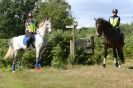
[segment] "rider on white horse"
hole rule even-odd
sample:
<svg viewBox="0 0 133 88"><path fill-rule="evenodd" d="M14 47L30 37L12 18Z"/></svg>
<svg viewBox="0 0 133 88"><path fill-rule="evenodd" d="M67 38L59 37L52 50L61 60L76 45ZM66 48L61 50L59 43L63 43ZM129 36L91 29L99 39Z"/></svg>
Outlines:
<svg viewBox="0 0 133 88"><path fill-rule="evenodd" d="M40 69L41 67L40 61L41 59L41 51L44 46L46 46L46 38L47 34L51 32L52 31L51 28L51 19L45 19L47 20L43 20L39 25L39 28L38 28L34 37L35 37L35 42L34 40L35 44L36 58L36 62L35 67L36 69ZM15 67L17 56L17 52L18 54L19 50L26 50L27 45L24 43L25 35L21 35L16 37L11 38L9 45L8 51L7 52L4 58L5 59L9 58L12 59L13 59L13 63L12 68L13 72L15 71Z"/></svg>
<svg viewBox="0 0 133 88"><path fill-rule="evenodd" d="M30 48L34 46L33 43L34 35L36 31L36 27L35 23L36 23L33 17L31 12L28 14L28 18L25 24L26 26L26 28L25 33L28 38L27 47L27 49L32 49Z"/></svg>

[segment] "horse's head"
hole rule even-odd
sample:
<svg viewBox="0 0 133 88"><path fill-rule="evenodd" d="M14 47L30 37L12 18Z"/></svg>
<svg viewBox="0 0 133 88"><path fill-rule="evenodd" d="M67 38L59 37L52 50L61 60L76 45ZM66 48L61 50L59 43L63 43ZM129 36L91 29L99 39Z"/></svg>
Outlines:
<svg viewBox="0 0 133 88"><path fill-rule="evenodd" d="M45 20L44 24L46 29L47 29L48 33L49 32L53 31L51 29L51 19L47 19L49 20Z"/></svg>
<svg viewBox="0 0 133 88"><path fill-rule="evenodd" d="M96 33L98 37L102 36L103 30L104 29L103 26L103 22L104 22L103 18L99 18L97 19L93 18L95 19L96 23L95 22L96 28Z"/></svg>
<svg viewBox="0 0 133 88"><path fill-rule="evenodd" d="M52 30L51 25L51 19L45 19L47 20L43 20L39 25L39 29L38 30L43 32L47 32L50 33L52 31L51 28Z"/></svg>

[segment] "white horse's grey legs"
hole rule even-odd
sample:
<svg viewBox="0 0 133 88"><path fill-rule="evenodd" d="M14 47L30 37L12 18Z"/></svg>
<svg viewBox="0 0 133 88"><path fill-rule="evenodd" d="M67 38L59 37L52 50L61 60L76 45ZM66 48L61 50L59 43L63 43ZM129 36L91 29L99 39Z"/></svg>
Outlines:
<svg viewBox="0 0 133 88"><path fill-rule="evenodd" d="M15 64L16 63L14 59L13 61L12 68L12 72L15 72L16 69Z"/></svg>
<svg viewBox="0 0 133 88"><path fill-rule="evenodd" d="M39 70L41 68L40 59L40 54L39 56L40 52L40 48L37 48L36 51L36 62L35 69Z"/></svg>
<svg viewBox="0 0 133 88"><path fill-rule="evenodd" d="M16 59L17 51L15 51L14 54L12 67L12 71L15 72L16 68L15 64L16 66Z"/></svg>

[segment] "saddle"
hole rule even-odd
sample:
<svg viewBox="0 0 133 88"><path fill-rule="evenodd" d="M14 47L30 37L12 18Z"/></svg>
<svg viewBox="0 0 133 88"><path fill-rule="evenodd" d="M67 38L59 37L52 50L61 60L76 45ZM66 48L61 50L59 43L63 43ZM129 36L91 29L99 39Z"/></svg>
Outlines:
<svg viewBox="0 0 133 88"><path fill-rule="evenodd" d="M118 34L120 41L122 41L123 44L125 44L124 41L124 33L119 29L115 29Z"/></svg>
<svg viewBox="0 0 133 88"><path fill-rule="evenodd" d="M32 49L30 48L35 48L35 35L34 35L31 37L30 37L26 35L25 36L23 39L23 44L27 46L27 48Z"/></svg>

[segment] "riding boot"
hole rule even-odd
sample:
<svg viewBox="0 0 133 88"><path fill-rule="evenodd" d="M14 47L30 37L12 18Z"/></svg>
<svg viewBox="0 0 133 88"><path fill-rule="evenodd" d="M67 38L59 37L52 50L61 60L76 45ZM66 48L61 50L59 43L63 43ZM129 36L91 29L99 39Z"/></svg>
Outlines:
<svg viewBox="0 0 133 88"><path fill-rule="evenodd" d="M35 48L34 42L35 44L34 39L34 34L32 34L31 43L32 50L34 48Z"/></svg>
<svg viewBox="0 0 133 88"><path fill-rule="evenodd" d="M123 46L125 44L124 41L124 35L121 31L120 34L121 39Z"/></svg>
<svg viewBox="0 0 133 88"><path fill-rule="evenodd" d="M27 49L30 50L31 50L32 37L32 32L28 32L28 36L29 40L27 44Z"/></svg>
<svg viewBox="0 0 133 88"><path fill-rule="evenodd" d="M27 44L27 49L30 50L31 50L31 40L30 38Z"/></svg>
<svg viewBox="0 0 133 88"><path fill-rule="evenodd" d="M120 37L120 40L124 46L125 43L124 42L124 33L119 29L117 29L118 32Z"/></svg>
<svg viewBox="0 0 133 88"><path fill-rule="evenodd" d="M27 44L27 49L30 50L31 50L31 45L29 44Z"/></svg>

